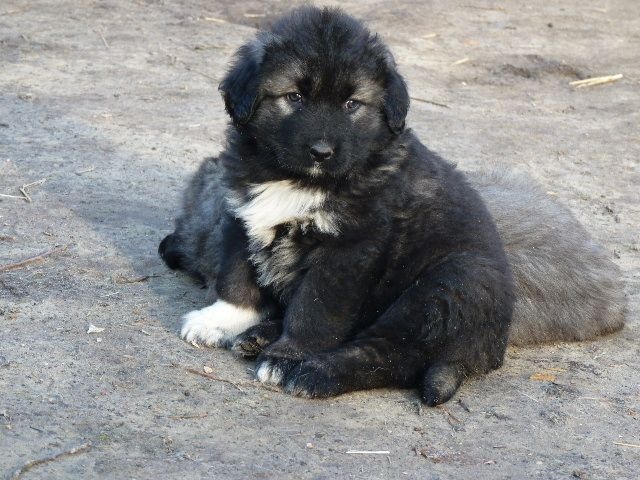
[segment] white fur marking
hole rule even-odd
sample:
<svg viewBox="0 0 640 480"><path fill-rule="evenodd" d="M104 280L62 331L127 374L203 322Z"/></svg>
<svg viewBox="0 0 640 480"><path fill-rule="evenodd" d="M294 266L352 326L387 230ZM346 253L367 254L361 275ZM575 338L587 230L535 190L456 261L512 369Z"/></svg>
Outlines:
<svg viewBox="0 0 640 480"><path fill-rule="evenodd" d="M294 109L290 102L288 101L283 97L279 97L275 102L278 107L283 113L288 114L292 113Z"/></svg>
<svg viewBox="0 0 640 480"><path fill-rule="evenodd" d="M309 173L312 177L316 177L320 176L323 172L321 167L318 162L314 162L314 165L309 169Z"/></svg>
<svg viewBox="0 0 640 480"><path fill-rule="evenodd" d="M183 317L183 324L180 336L188 342L194 342L210 346L223 346L229 343L238 335L250 327L259 323L261 316L259 312L251 308L237 306L226 302L218 299L212 306L190 312Z"/></svg>
<svg viewBox="0 0 640 480"><path fill-rule="evenodd" d="M256 372L256 377L261 383L277 385L281 383L283 379L283 375L281 370L273 365L272 365L270 361L263 361L259 367Z"/></svg>
<svg viewBox="0 0 640 480"><path fill-rule="evenodd" d="M273 241L275 236L274 227L287 222L296 221L312 221L319 230L326 233L337 234L338 230L334 217L329 213L322 210L321 208L326 199L326 193L320 190L307 189L299 187L289 180L283 180L264 183L252 186L250 190L250 200L243 204L238 204L237 200L233 201L236 213L245 223L249 236L258 243L258 247L265 247Z"/></svg>

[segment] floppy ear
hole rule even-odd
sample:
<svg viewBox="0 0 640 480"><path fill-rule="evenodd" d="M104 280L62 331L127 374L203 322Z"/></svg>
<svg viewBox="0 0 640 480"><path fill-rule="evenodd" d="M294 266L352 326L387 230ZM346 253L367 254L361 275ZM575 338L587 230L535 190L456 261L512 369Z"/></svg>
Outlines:
<svg viewBox="0 0 640 480"><path fill-rule="evenodd" d="M386 87L384 105L384 110L388 126L394 134L398 134L403 131L405 124L405 120L409 107L409 96L406 84L402 76L398 73L393 65L388 65L387 83Z"/></svg>
<svg viewBox="0 0 640 480"><path fill-rule="evenodd" d="M258 100L260 81L260 72L264 49L262 42L255 41L241 47L236 54L235 62L219 86L219 90L222 94L227 112L232 118L235 124L247 124L254 112Z"/></svg>

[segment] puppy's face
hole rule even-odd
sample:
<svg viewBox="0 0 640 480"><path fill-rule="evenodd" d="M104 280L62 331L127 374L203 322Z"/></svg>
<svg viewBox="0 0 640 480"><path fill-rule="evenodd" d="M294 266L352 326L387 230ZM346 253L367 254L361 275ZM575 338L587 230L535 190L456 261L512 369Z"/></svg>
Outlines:
<svg viewBox="0 0 640 480"><path fill-rule="evenodd" d="M408 94L403 80L395 70L392 57L384 45L358 22L338 11L305 8L278 22L270 33L262 34L253 42L241 48L237 56L238 60L221 85L227 108L237 128L259 148L265 163L290 172L296 176L316 179L344 177L357 166L363 166L369 157L403 129L408 105Z"/></svg>

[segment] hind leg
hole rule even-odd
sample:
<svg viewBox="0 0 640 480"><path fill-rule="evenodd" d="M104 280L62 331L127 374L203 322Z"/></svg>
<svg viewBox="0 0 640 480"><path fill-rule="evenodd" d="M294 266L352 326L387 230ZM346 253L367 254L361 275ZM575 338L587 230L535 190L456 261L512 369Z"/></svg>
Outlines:
<svg viewBox="0 0 640 480"><path fill-rule="evenodd" d="M291 394L304 397L321 398L336 396L351 391L386 387L390 386L411 387L418 383L420 374L424 369L424 360L421 352L402 350L390 340L382 338L369 338L357 340L334 351L316 354L308 357L291 371L282 383L285 391Z"/></svg>
<svg viewBox="0 0 640 480"><path fill-rule="evenodd" d="M453 396L460 386L464 378L464 370L461 365L454 363L438 363L427 368L424 377L421 394L422 401L429 406L434 406L446 402Z"/></svg>
<svg viewBox="0 0 640 480"><path fill-rule="evenodd" d="M460 387L465 376L465 369L461 364L453 362L439 362L425 367L425 354L419 349L403 348L386 339L361 339L336 351L316 355L308 358L297 367L284 384L285 391L294 395L315 398L333 397L351 391L387 387L391 386L409 388L420 384L422 379L421 398L426 405L433 406L448 401Z"/></svg>

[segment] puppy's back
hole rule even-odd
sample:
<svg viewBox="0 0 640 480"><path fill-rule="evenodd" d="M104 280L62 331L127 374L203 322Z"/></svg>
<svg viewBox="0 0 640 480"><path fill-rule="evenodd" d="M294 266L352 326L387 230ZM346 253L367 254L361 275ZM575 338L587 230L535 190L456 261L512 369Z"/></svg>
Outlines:
<svg viewBox="0 0 640 480"><path fill-rule="evenodd" d="M487 170L468 173L470 184L480 193L495 221L504 243L516 287L516 302L510 334L510 343L520 345L562 341L575 341L586 340L621 329L624 323L625 301L620 269L609 258L608 254L596 244L567 208L560 205L534 185L534 181L521 173Z"/></svg>
<svg viewBox="0 0 640 480"><path fill-rule="evenodd" d="M220 260L221 229L220 225L225 209L224 190L222 181L223 169L220 161L215 158L206 158L192 177L184 194L181 215L177 218L175 231L164 239L160 245L159 252L164 261L170 268L181 270L201 280L211 287L215 281Z"/></svg>

